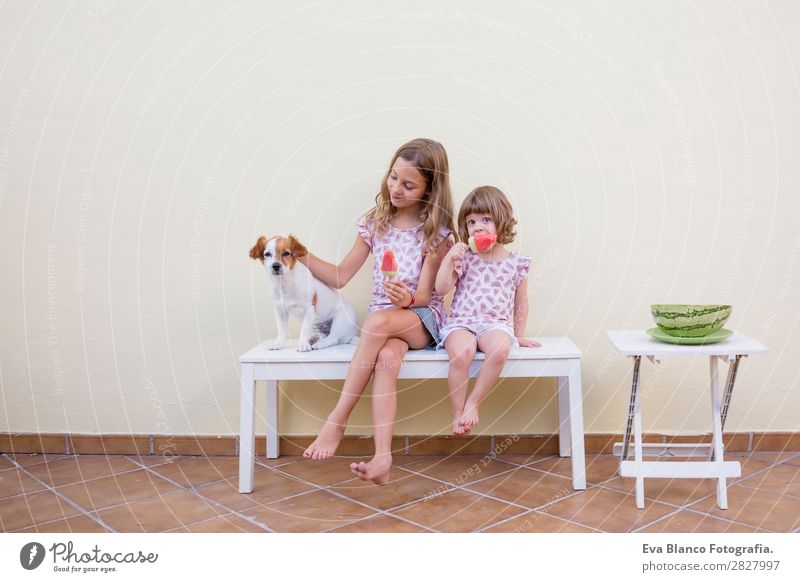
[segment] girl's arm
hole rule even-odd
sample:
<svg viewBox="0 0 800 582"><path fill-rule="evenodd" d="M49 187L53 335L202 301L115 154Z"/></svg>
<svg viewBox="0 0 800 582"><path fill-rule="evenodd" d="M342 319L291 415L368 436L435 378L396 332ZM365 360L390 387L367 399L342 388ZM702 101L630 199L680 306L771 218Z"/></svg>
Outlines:
<svg viewBox="0 0 800 582"><path fill-rule="evenodd" d="M541 343L525 338L524 336L529 310L529 302L527 289L528 281L527 276L516 288L514 302L514 333L521 347L540 347Z"/></svg>
<svg viewBox="0 0 800 582"><path fill-rule="evenodd" d="M450 250L444 258L436 276L435 283L435 290L440 296L444 296L450 291L457 281L457 275L455 271L455 264L465 256L468 247L463 243L456 243Z"/></svg>
<svg viewBox="0 0 800 582"><path fill-rule="evenodd" d="M414 301L414 307L424 307L429 305L433 290L442 261L441 256L443 252L443 244L436 249L426 254L421 270ZM397 307L406 308L411 307L412 295L403 281L387 280L384 283L384 290L391 303Z"/></svg>
<svg viewBox="0 0 800 582"><path fill-rule="evenodd" d="M434 285L438 278L437 274L440 270L440 266L442 262L441 256L435 252L431 252L426 255L423 263L417 288L414 307L421 307L428 306L434 289Z"/></svg>
<svg viewBox="0 0 800 582"><path fill-rule="evenodd" d="M308 268L314 276L332 288L339 289L345 286L359 270L370 254L370 247L358 234L353 246L339 265L332 264L317 257L309 252L307 255L298 257L298 260Z"/></svg>

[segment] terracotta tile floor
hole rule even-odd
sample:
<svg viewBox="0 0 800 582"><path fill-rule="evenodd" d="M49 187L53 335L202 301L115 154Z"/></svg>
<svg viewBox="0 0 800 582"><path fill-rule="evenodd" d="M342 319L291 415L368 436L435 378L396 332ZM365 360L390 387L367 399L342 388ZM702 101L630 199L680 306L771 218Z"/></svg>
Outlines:
<svg viewBox="0 0 800 582"><path fill-rule="evenodd" d="M742 477L729 482L729 510L717 509L713 480L645 480L645 510L635 509L634 480L617 476L618 459L606 454L587 456L588 490L576 493L571 486L569 460L551 456L503 456L397 457L390 484L380 488L354 479L348 468L350 458L315 463L295 457L256 461L255 491L247 496L238 493L238 459L231 457L179 457L171 458L88 455L0 455L0 532L263 532L473 532L800 532L800 453L774 453L728 454L725 458L742 461Z"/></svg>

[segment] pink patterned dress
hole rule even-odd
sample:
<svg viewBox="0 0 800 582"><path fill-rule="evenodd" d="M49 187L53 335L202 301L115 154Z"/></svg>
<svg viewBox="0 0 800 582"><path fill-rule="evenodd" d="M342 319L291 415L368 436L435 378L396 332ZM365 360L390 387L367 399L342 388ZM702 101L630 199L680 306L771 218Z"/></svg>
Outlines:
<svg viewBox="0 0 800 582"><path fill-rule="evenodd" d="M500 329L507 332L512 338L512 345L517 345L513 323L514 302L516 289L528 275L531 265L531 259L512 251L505 260L494 262L483 261L477 254L469 252L455 266L457 288L451 306L451 313L440 332L439 347L443 347L446 336L456 329L467 329L478 337L487 331L494 329Z"/></svg>
<svg viewBox="0 0 800 582"><path fill-rule="evenodd" d="M377 311L395 307L383 291L383 276L381 270L381 261L386 250L392 250L398 265L398 274L397 279L405 283L409 290L416 292L425 254L422 247L424 238L422 224L409 229L398 229L389 224L383 236L379 238L375 235L373 221L367 222L363 216L357 223L359 235L369 246L375 258L373 273L373 286L369 312ZM441 296L433 291L428 306L433 314L438 328L443 324L446 316ZM441 228L436 243L437 245L452 232L446 228Z"/></svg>

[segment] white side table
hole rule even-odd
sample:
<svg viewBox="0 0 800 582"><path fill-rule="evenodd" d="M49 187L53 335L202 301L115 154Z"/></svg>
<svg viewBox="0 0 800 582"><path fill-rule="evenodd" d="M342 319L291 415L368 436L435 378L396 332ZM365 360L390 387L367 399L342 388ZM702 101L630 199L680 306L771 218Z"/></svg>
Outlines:
<svg viewBox="0 0 800 582"><path fill-rule="evenodd" d="M621 456L620 477L636 477L636 504L641 510L644 506L644 478L717 478L717 504L722 509L727 509L727 497L726 478L741 476L741 467L738 461L723 461L723 430L740 361L743 356L768 353L768 348L754 339L737 332L729 338L715 344L696 346L688 346L663 343L653 339L643 331L609 331L608 336L614 348L619 354L633 358L632 387L624 441L615 445L614 452ZM654 364L669 356L708 356L710 363L710 376L712 423L712 445L702 444L665 445L654 443L643 444L639 390L640 363L643 356L648 357ZM644 455L657 455L666 449L677 456L698 456L698 452L706 456L707 461L664 462L643 460ZM720 400L718 362L725 359L729 361L728 371L724 394ZM634 460L628 460L631 431L634 437Z"/></svg>

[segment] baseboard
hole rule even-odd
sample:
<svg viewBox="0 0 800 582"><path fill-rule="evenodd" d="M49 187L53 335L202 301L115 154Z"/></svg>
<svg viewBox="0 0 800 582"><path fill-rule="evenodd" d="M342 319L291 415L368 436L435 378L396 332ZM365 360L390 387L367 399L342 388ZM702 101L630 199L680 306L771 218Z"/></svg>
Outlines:
<svg viewBox="0 0 800 582"><path fill-rule="evenodd" d="M0 453L94 454L175 456L180 455L213 456L238 456L238 436L150 435L88 435L76 434L0 433ZM558 435L552 435L394 436L392 447L396 454L416 455L559 454ZM724 434L724 443L726 452L800 452L800 432L742 432ZM622 442L622 434L585 434L585 453L590 454L611 454L615 442ZM371 436L347 436L341 442L337 454L345 456L365 456L373 453L373 442ZM281 455L299 455L313 440L315 436L280 436ZM659 434L644 434L644 442L678 443L710 442L710 435L679 436ZM266 438L260 435L256 440L257 455L266 455Z"/></svg>

